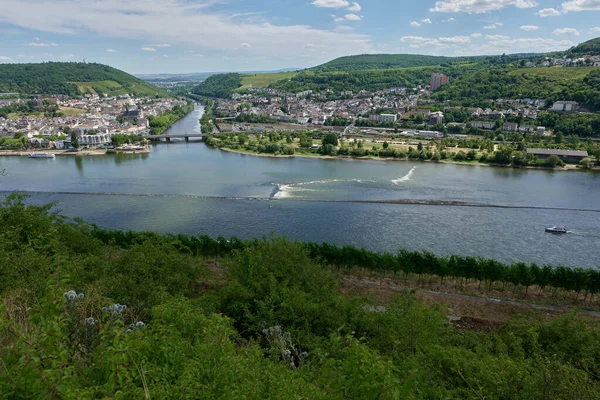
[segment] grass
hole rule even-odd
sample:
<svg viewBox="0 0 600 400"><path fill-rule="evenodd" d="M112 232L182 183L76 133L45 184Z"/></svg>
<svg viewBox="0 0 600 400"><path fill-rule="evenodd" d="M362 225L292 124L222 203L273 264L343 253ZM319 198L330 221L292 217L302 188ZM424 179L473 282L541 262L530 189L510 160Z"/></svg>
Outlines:
<svg viewBox="0 0 600 400"><path fill-rule="evenodd" d="M511 72L510 75L516 76L524 74L541 76L549 79L558 80L580 80L593 71L599 70L600 67L542 67L540 68L521 68Z"/></svg>
<svg viewBox="0 0 600 400"><path fill-rule="evenodd" d="M80 115L88 112L87 111L87 110L77 108L65 107L60 107L60 112L61 112L66 116Z"/></svg>
<svg viewBox="0 0 600 400"><path fill-rule="evenodd" d="M297 72L283 72L279 73L252 74L242 76L242 87L239 89L260 88L266 88L272 83L280 80L289 79L295 76Z"/></svg>
<svg viewBox="0 0 600 400"><path fill-rule="evenodd" d="M8 116L9 119L18 119L22 117L37 118L41 118L45 115L43 113L39 112L37 113L9 113Z"/></svg>

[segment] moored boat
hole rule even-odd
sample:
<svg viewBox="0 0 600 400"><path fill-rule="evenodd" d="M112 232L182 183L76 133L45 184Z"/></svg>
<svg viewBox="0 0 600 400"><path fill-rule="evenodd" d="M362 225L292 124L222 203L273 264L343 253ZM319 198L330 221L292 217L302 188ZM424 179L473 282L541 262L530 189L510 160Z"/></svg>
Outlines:
<svg viewBox="0 0 600 400"><path fill-rule="evenodd" d="M51 153L31 153L27 156L30 158L49 158L54 159L55 157L55 155Z"/></svg>

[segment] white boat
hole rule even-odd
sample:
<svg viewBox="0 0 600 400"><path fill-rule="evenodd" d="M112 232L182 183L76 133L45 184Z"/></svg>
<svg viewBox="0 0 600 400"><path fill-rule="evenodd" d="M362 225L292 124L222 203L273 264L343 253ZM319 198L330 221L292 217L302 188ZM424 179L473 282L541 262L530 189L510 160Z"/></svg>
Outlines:
<svg viewBox="0 0 600 400"><path fill-rule="evenodd" d="M549 233L560 234L566 234L570 232L565 228L563 227L558 227L554 226L555 227L546 228L545 231Z"/></svg>
<svg viewBox="0 0 600 400"><path fill-rule="evenodd" d="M54 159L55 157L55 155L51 153L31 153L27 156L30 158L47 158Z"/></svg>

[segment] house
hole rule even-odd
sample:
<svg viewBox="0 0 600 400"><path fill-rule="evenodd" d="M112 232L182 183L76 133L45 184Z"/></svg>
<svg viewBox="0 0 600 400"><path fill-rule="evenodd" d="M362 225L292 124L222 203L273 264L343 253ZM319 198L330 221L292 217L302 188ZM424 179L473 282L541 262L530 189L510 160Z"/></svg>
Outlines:
<svg viewBox="0 0 600 400"><path fill-rule="evenodd" d="M552 111L557 112L564 112L566 113L571 112L575 112L579 108L579 104L577 102L571 101L558 101L554 103L552 107Z"/></svg>
<svg viewBox="0 0 600 400"><path fill-rule="evenodd" d="M541 135L545 135L546 133L546 128L543 126L538 126L537 129L537 134Z"/></svg>
<svg viewBox="0 0 600 400"><path fill-rule="evenodd" d="M505 122L503 125L503 131L510 132L516 132L518 129L518 123L510 122Z"/></svg>
<svg viewBox="0 0 600 400"><path fill-rule="evenodd" d="M496 125L496 123L492 121L472 121L471 124L472 127L483 129L488 129L490 130L495 129Z"/></svg>
<svg viewBox="0 0 600 400"><path fill-rule="evenodd" d="M527 148L527 154L531 154L536 156L541 159L545 159L553 155L555 155L565 162L574 163L578 163L585 158L589 156L587 151L561 150L553 149L545 149Z"/></svg>
<svg viewBox="0 0 600 400"><path fill-rule="evenodd" d="M525 133L533 133L536 131L536 127L528 125L522 125L519 127L519 131Z"/></svg>

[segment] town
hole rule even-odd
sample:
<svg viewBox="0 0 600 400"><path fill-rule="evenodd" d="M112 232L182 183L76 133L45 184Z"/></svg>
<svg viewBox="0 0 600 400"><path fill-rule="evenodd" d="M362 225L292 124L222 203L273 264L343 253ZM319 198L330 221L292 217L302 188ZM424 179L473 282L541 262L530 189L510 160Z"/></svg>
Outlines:
<svg viewBox="0 0 600 400"><path fill-rule="evenodd" d="M32 99L6 98L8 94L0 94L0 107L11 108L18 110L27 110L22 116L17 112L5 117L0 116L0 145L3 138L10 147L11 142L5 139L20 140L25 147L64 150L72 147L71 138L73 133L77 138L81 148L106 148L113 147L113 135L124 135L149 136L152 132L152 120L177 107L184 107L187 103L184 99L136 97L128 95L113 96L85 94L80 98L72 98L63 95L46 97L36 96Z"/></svg>

